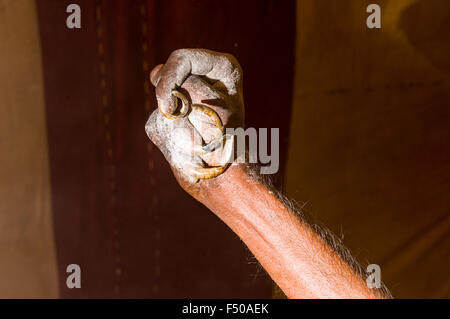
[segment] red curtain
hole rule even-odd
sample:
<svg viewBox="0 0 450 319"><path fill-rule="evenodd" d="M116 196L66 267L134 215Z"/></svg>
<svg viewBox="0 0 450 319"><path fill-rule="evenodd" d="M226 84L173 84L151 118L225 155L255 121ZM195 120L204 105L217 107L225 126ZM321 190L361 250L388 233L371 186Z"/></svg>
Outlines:
<svg viewBox="0 0 450 319"><path fill-rule="evenodd" d="M156 106L153 88L147 78L153 66L166 60L171 51L178 48L197 47L232 53L238 58L244 70L244 87L247 127L280 128L281 169L275 179L281 186L288 137L292 90L295 25L295 1L236 1L158 1L78 0L81 10L81 29L67 29L66 24L66 7L74 1L37 0L43 60L54 223L61 298L116 297L249 297L271 297L271 281L239 239L216 217L179 188L160 152L147 139L144 128L147 117ZM66 266L73 263L81 265L82 289L68 289L66 285Z"/></svg>

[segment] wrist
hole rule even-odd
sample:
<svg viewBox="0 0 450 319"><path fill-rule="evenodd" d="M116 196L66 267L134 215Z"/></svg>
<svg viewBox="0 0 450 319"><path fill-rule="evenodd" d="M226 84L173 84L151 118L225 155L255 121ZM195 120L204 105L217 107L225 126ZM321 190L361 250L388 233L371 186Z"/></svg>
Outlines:
<svg viewBox="0 0 450 319"><path fill-rule="evenodd" d="M250 168L245 163L232 163L226 170L224 173L213 179L201 181L199 187L197 199L206 206L212 209L210 206L215 206L221 203L235 200L238 198L234 198L234 191L243 187L244 185L244 181L254 180L256 183L256 178L254 178Z"/></svg>
<svg viewBox="0 0 450 319"><path fill-rule="evenodd" d="M259 223L259 218L264 217L264 212L268 209L273 209L278 211L282 206L274 194L262 182L253 168L247 164L241 164L235 163L229 167L225 173L210 181L206 184L201 186L200 196L196 198L206 206L232 229L236 232L244 225L250 226Z"/></svg>

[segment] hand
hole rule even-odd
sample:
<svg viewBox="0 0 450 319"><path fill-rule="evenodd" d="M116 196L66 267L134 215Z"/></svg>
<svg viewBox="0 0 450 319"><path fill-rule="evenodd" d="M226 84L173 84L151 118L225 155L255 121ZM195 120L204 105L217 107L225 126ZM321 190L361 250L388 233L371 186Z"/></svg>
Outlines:
<svg viewBox="0 0 450 319"><path fill-rule="evenodd" d="M205 143L209 143L213 138L215 126L203 113L193 111L186 117L173 119L168 117L177 113L177 109L171 91L176 90L182 93L190 100L191 104L199 104L209 107L217 113L224 127L243 127L244 121L244 108L242 90L242 71L236 59L230 55L202 49L181 49L173 52L165 64L156 66L150 74L151 83L156 87L156 95L158 103L158 108L150 117L146 125L146 130L149 137L162 152L169 162L176 177L182 187L193 195L206 186L215 184L222 176L209 180L202 180L196 184L194 171L205 166L215 166L220 163L221 155L220 150L201 156L195 156L192 151Z"/></svg>
<svg viewBox="0 0 450 319"><path fill-rule="evenodd" d="M146 125L147 135L160 149L168 160L177 179L182 187L211 210L238 235L281 289L291 298L378 298L389 297L389 293L382 290L372 290L367 287L362 271L339 241L302 218L302 213L293 209L294 205L288 205L277 196L275 191L259 180L242 165L232 165L220 176L195 183L191 171L202 167L204 161L208 166L217 164L217 158L211 158L191 156L193 148L210 139L209 132L215 126L194 110L187 116L174 119L166 118L176 114L178 110L172 99L172 90L180 91L188 97L193 104L207 105L217 113L225 127L243 127L244 111L242 92L242 72L236 60L232 56L204 50L184 49L173 52L165 65L159 65L151 73L151 81L155 85L159 110L154 111ZM334 244L329 245L327 239Z"/></svg>

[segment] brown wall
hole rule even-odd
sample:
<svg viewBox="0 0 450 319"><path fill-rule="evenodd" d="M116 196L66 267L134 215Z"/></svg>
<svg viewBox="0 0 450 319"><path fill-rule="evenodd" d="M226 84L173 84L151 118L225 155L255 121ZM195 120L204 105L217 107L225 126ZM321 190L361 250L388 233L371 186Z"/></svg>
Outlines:
<svg viewBox="0 0 450 319"><path fill-rule="evenodd" d="M450 297L450 284L447 273L450 268L450 150L449 74L450 70L450 3L442 0L341 1L323 0L297 0L297 51L293 113L291 119L291 137L285 186L289 196L306 203L305 211L345 237L344 241L362 261L381 264L382 277L396 297ZM0 38L6 50L0 50L0 147L2 151L0 172L0 297L58 297L58 284L64 286L64 274L58 282L49 177L48 148L40 46L36 10L32 0L0 0ZM162 237L173 245L160 253L167 262L162 274L170 278L187 275L193 276L181 287L166 285L165 295L189 293L195 282L204 297L222 274L204 262L199 266L209 269L210 282L200 280L205 273L190 257L195 253L189 250L184 257L176 256L177 243L182 236L197 234L196 228L174 231L169 209L161 209L167 219ZM125 275L132 274L122 286L136 296L136 286L153 291L152 283L142 283L139 268L153 274L153 261L139 264L146 252L145 244L141 251L126 249L122 256ZM231 48L247 61L244 66L250 76L258 77L262 63L260 57L256 60L245 34L240 35L239 47L235 46L237 27L227 31L226 42L216 43L217 49ZM290 106L282 105L277 118L264 116L263 123L255 117L259 112L257 98L246 95L250 125L270 128L289 114ZM248 255L233 234L221 239L214 238L215 247L234 248L238 255L233 264L240 268ZM366 6L374 1L382 6L382 30L368 30L365 25ZM171 30L183 45L213 43L215 33L227 22L220 20L211 34L190 39L176 30ZM134 220L144 228L155 227L152 220L138 209L131 217L122 209L122 220ZM163 49L151 50L152 62L159 63L175 45L167 41ZM144 242L137 232L125 224L122 245L133 244L129 238ZM231 273L242 274L230 289L241 289L249 274L227 267ZM173 200L153 192L151 202L159 201L159 207L171 207ZM276 8L269 5L260 12L266 18L259 23L267 26ZM223 253L212 250L199 250L198 255L218 256L215 263L222 264ZM213 216L197 213L194 221L215 223ZM144 99L136 112L136 118L145 123ZM206 235L202 234L190 245L192 250L199 248ZM159 178L168 179L168 169L161 163ZM256 92L259 87L253 82L246 85L246 93ZM111 283L96 288L98 295L104 296ZM218 230L228 235L228 230L219 223L210 232ZM279 68L286 68L285 58L280 55ZM198 268L197 275L188 272L187 266ZM136 90L142 91L143 74L138 80L139 86ZM95 45L82 52L97 53ZM267 44L258 32L261 49ZM75 249L88 249L90 244L86 242ZM112 277L115 269L112 261L108 266ZM256 24L247 37L261 29ZM89 23L93 23L95 14L89 11ZM55 189L58 194L74 187ZM90 232L103 236L94 226ZM104 220L97 219L99 225L105 225ZM86 258L96 253L91 249ZM179 190L173 182L173 191ZM160 279L161 284L171 282Z"/></svg>
<svg viewBox="0 0 450 319"><path fill-rule="evenodd" d="M450 267L450 107L449 57L450 51L450 2L423 0L360 1L298 0L297 5L297 44L295 86L286 186L289 195L306 204L305 211L317 218L336 232L345 235L345 241L362 262L369 261L380 265L383 279L396 297L450 297L450 282L448 272ZM370 30L366 26L366 6L370 3L379 3L382 11L382 28Z"/></svg>
<svg viewBox="0 0 450 319"><path fill-rule="evenodd" d="M57 275L53 231L46 128L44 95L38 25L34 1L26 0L0 0L0 39L2 48L0 50L0 212L0 298L34 298L57 297Z"/></svg>

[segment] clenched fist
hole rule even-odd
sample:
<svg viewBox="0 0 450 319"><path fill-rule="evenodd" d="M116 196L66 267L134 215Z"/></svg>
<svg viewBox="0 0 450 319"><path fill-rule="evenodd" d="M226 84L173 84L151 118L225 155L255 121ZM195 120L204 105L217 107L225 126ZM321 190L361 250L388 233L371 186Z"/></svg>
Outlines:
<svg viewBox="0 0 450 319"><path fill-rule="evenodd" d="M385 298L391 296L386 289L370 289L367 285L363 270L354 260L339 240L315 225L309 225L302 212L298 211L271 187L267 185L244 165L227 165L227 169L213 179L200 179L205 170L223 167L224 154L228 154L227 141L222 147L210 148L224 133L224 128L243 127L244 113L242 90L242 70L233 56L204 50L184 49L173 52L165 64L158 66L151 72L151 81L155 85L159 109L152 113L146 127L148 136L163 152L181 186L214 213L238 235L285 294L291 298Z"/></svg>
<svg viewBox="0 0 450 319"><path fill-rule="evenodd" d="M235 58L229 54L219 53L203 49L181 49L173 52L165 63L157 66L153 69L150 75L151 82L155 87L158 104L158 109L152 113L146 125L146 132L149 137L162 152L170 164L175 175L182 186L189 192L215 180L202 180L195 185L198 179L215 169L225 168L232 152L233 137L226 139L224 133L225 128L243 127L244 121L244 107L242 91L242 70ZM187 114L180 114L182 108L187 105L191 106ZM211 145L217 143L221 145Z"/></svg>

